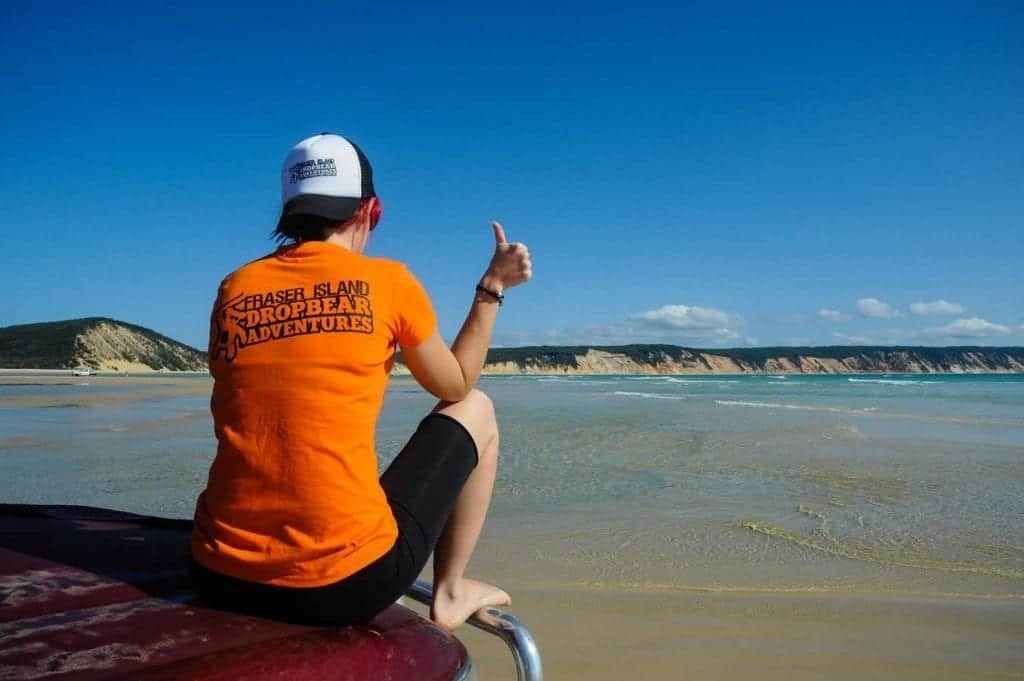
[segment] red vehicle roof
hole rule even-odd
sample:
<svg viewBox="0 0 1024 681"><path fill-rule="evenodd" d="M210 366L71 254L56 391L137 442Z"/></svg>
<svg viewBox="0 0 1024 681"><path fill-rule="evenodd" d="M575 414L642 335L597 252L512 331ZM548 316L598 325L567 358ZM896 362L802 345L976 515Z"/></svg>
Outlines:
<svg viewBox="0 0 1024 681"><path fill-rule="evenodd" d="M197 680L264 679L365 681L371 679L446 681L462 677L469 669L468 653L458 640L405 607L391 606L365 626L328 628L304 627L196 606L188 576L190 521L162 519L88 507L0 505L0 678L33 679L193 679Z"/></svg>

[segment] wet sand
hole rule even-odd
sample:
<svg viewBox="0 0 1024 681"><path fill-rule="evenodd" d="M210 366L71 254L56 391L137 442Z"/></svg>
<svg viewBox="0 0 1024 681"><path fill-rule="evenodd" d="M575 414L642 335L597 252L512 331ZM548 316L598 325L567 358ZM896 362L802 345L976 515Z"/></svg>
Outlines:
<svg viewBox="0 0 1024 681"><path fill-rule="evenodd" d="M130 375L104 374L89 376L72 376L69 371L0 370L0 386L39 386L65 389L46 394L34 394L18 395L0 394L0 408L39 407L100 407L115 406L142 401L211 394L213 379L206 374L192 373L171 374L155 372L151 375ZM75 387L110 389L126 388L118 392L75 391Z"/></svg>
<svg viewBox="0 0 1024 681"><path fill-rule="evenodd" d="M511 611L526 623L539 642L546 678L609 681L627 679L691 679L737 681L863 680L922 681L1002 679L1024 679L1024 602L824 595L784 595L700 593L651 593L504 583L515 600ZM499 639L467 626L459 635L471 651L481 679L514 678L514 662Z"/></svg>
<svg viewBox="0 0 1024 681"><path fill-rule="evenodd" d="M617 573L625 559L610 543L585 556L573 551L571 537L555 528L559 521L542 522L539 515L528 514L490 519L469 571L472 576L499 584L513 596L510 611L530 629L539 645L547 678L609 681L627 679L692 679L734 681L856 681L873 680L914 681L1024 679L1024 595L1001 579L978 584L1005 588L990 594L926 592L933 584L902 585L894 571L891 584L873 584L853 578L861 564L847 561L848 577L825 587L771 587L788 569L766 563L763 585L747 588L729 585L729 566L719 565L724 584L706 577L688 585L682 573L671 578L642 560L637 572ZM459 633L474 658L481 679L514 678L514 661L501 641L467 625ZM574 513L566 510L564 523L573 524ZM554 549L555 543L563 543L563 554Z"/></svg>

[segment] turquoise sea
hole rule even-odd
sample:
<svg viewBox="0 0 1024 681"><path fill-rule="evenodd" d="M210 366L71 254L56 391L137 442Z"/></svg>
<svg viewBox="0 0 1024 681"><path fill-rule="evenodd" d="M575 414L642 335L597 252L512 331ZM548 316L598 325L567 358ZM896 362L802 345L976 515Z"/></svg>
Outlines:
<svg viewBox="0 0 1024 681"><path fill-rule="evenodd" d="M502 433L502 459L492 512L475 566L503 578L547 584L651 590L890 593L951 598L1024 599L1024 376L922 375L794 376L704 376L486 377L480 385L496 402ZM23 377L0 384L0 502L89 504L174 517L189 516L215 449L207 406L210 378L136 379L50 377L36 381ZM377 447L384 466L433 403L409 378L394 378L379 422Z"/></svg>

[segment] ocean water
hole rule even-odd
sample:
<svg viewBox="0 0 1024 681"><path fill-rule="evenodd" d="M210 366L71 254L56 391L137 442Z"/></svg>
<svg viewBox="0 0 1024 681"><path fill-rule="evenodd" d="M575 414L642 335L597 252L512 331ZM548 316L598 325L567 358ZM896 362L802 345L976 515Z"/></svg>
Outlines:
<svg viewBox="0 0 1024 681"><path fill-rule="evenodd" d="M473 569L502 580L615 589L890 594L934 598L1024 599L1024 376L877 376L486 377L480 384L497 405L502 434L502 457L492 510ZM189 516L215 449L207 407L209 379L199 378L162 389L95 378L63 385L0 385L0 502L91 504L175 517ZM377 446L383 466L395 454L433 403L409 378L393 379L378 426Z"/></svg>

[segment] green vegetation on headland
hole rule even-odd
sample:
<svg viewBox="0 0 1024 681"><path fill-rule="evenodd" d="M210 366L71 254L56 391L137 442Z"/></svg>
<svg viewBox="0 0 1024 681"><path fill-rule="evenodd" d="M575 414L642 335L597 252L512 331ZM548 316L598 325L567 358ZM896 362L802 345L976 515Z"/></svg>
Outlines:
<svg viewBox="0 0 1024 681"><path fill-rule="evenodd" d="M79 319L1 327L0 332L0 368L13 369L70 369L81 366L111 370L142 370L199 371L206 369L206 354L144 327L107 318L92 317Z"/></svg>
<svg viewBox="0 0 1024 681"><path fill-rule="evenodd" d="M540 368L567 368L578 369L580 365L579 357L586 355L589 350L594 350L623 355L639 365L657 366L669 359L679 362L691 353L680 346L653 344L638 344L618 346L541 346L514 348L492 348L488 351L486 364L513 362L521 369L526 370Z"/></svg>

